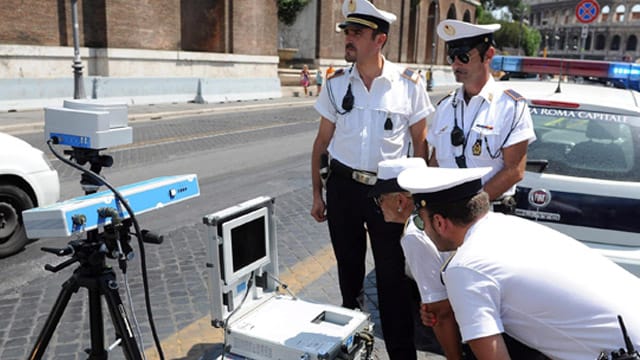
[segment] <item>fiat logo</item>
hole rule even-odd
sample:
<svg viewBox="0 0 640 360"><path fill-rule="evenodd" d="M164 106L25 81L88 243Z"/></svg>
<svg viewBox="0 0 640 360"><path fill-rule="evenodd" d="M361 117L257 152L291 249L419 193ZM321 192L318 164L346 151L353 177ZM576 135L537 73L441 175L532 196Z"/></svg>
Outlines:
<svg viewBox="0 0 640 360"><path fill-rule="evenodd" d="M548 206L551 201L551 194L548 190L544 189L532 189L528 195L528 200L529 204L533 206L538 208L542 208Z"/></svg>

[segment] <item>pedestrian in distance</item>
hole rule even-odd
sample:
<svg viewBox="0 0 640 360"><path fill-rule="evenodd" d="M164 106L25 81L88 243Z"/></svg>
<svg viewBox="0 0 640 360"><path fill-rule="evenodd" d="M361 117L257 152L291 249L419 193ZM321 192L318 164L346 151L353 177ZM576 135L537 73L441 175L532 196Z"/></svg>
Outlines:
<svg viewBox="0 0 640 360"><path fill-rule="evenodd" d="M516 185L524 176L528 144L536 139L528 106L524 98L513 90L505 89L492 78L490 64L496 52L494 38L494 32L500 28L500 24L480 25L454 20L443 20L437 27L438 36L446 42L447 60L451 67L456 80L463 85L438 103L437 110L428 132L427 141L434 148L428 165L453 168L491 167L491 171L483 177L484 189L489 195L495 211L510 213L514 210L515 204L513 197Z"/></svg>
<svg viewBox="0 0 640 360"><path fill-rule="evenodd" d="M399 186L411 192L426 233L440 251L456 251L443 268L442 276L463 340L468 343L477 359L608 359L611 353L625 347L625 343L618 317L622 317L634 349L640 347L640 279L587 246L568 236L541 224L514 216L491 212L489 196L483 189L482 178L491 168L450 169L430 167L404 170L398 177ZM503 334L507 334L522 344L521 353L508 353Z"/></svg>
<svg viewBox="0 0 640 360"><path fill-rule="evenodd" d="M394 64L382 55L382 49L388 39L390 24L396 20L396 15L377 8L368 0L345 0L342 9L345 20L340 26L344 34L345 60L353 64L349 68L337 70L325 81L324 88L314 106L321 116L318 132L312 148L311 169L313 196L311 215L319 222L328 221L330 237L337 263L342 305L348 308L363 308L363 287L368 234L374 258L378 301L382 332L390 359L407 360L417 359L413 338L413 321L411 309L409 281L404 273L405 263L399 240L403 230L402 224L387 223L368 194L376 179L377 166L380 161L409 155L426 158L426 117L434 110L424 88L420 83L417 73ZM326 182L326 203L323 194L323 184L320 174L322 159L327 155L329 159L330 174Z"/></svg>
<svg viewBox="0 0 640 360"><path fill-rule="evenodd" d="M310 73L307 65L303 65L303 68L300 73L300 85L303 86L304 94L306 97L308 94L308 88L310 84Z"/></svg>
<svg viewBox="0 0 640 360"><path fill-rule="evenodd" d="M315 77L317 92L316 91L316 96L320 96L319 95L322 89L323 81L323 76L322 72L320 68L319 67L316 71L316 77Z"/></svg>
<svg viewBox="0 0 640 360"><path fill-rule="evenodd" d="M430 319L423 324L432 327L435 335L447 359L463 359L462 345L458 329L451 306L448 300L446 289L440 278L440 268L453 253L439 251L423 230L422 221L414 212L415 208L411 193L403 189L398 185L397 178L402 171L412 168L426 168L426 162L421 158L414 157L385 160L381 161L378 166L377 182L369 193L381 210L386 222L404 224L404 231L400 242L410 271L417 284L422 308L430 314Z"/></svg>
<svg viewBox="0 0 640 360"><path fill-rule="evenodd" d="M330 64L326 71L325 76L326 79L328 79L332 76L335 71L333 64Z"/></svg>

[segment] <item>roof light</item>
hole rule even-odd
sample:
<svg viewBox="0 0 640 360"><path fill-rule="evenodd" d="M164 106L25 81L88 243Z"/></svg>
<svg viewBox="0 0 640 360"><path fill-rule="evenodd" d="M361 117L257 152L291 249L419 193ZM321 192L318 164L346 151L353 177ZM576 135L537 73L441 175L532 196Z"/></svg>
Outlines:
<svg viewBox="0 0 640 360"><path fill-rule="evenodd" d="M531 104L533 105L546 107L561 108L565 108L576 109L580 107L581 106L577 103L565 102L558 101L540 100L531 100Z"/></svg>
<svg viewBox="0 0 640 360"><path fill-rule="evenodd" d="M586 60L561 59L557 58L527 57L511 56L494 56L491 65L493 70L501 70L507 72L514 72L540 74L567 75L571 76L592 77L624 81L628 86L640 91L640 64Z"/></svg>

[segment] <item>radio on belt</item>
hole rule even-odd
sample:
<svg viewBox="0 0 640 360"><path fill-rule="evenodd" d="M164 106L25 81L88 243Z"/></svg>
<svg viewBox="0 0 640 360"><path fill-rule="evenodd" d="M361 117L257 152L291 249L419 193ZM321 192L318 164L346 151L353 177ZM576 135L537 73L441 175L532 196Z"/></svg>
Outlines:
<svg viewBox="0 0 640 360"><path fill-rule="evenodd" d="M341 359L368 360L371 356L373 345L372 323L369 314L333 305L313 303L299 299L292 294L285 295L279 292L277 244L275 220L275 199L262 196L203 217L204 223L209 226L209 261L206 265L209 269L209 285L211 306L212 326L223 328L225 332L225 352L217 359L248 359L257 360L290 359L324 360Z"/></svg>

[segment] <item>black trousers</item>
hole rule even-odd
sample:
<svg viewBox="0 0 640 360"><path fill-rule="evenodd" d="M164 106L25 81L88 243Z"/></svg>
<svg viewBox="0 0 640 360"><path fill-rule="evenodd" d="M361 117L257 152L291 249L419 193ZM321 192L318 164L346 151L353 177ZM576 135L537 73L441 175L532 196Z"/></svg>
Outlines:
<svg viewBox="0 0 640 360"><path fill-rule="evenodd" d="M334 173L329 177L327 185L327 211L329 230L338 268L339 282L342 298L342 307L355 308L359 306L357 299L363 291L363 284L365 275L366 237L368 231L374 258L380 317L386 348L391 360L413 360L417 357L414 343L412 309L409 281L405 274L405 261L400 242L404 225L385 222L382 214L368 194L370 187Z"/></svg>

